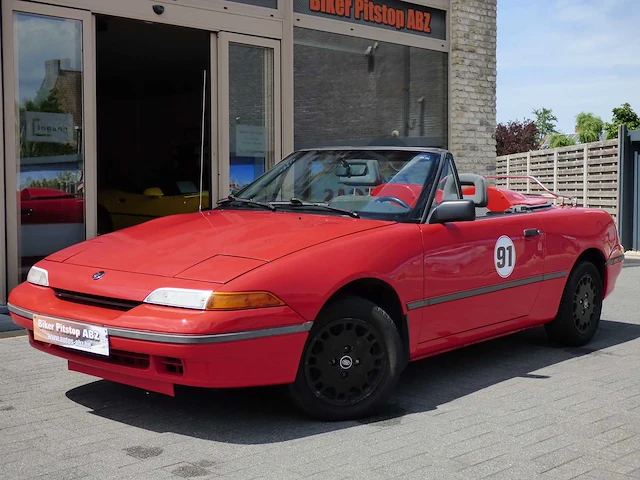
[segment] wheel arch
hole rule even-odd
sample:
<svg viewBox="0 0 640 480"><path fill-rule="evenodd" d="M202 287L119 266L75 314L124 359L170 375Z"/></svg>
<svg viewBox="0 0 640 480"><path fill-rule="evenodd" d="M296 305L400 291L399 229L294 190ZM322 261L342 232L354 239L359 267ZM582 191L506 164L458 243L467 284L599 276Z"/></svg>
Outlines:
<svg viewBox="0 0 640 480"><path fill-rule="evenodd" d="M388 283L377 278L367 277L350 281L341 287L330 296L323 306L340 297L348 295L354 295L368 300L374 303L384 310L390 316L399 332L403 348L403 366L409 362L410 344L408 322L406 314L399 296L395 289Z"/></svg>
<svg viewBox="0 0 640 480"><path fill-rule="evenodd" d="M587 261L593 264L597 269L600 275L602 282L603 292L607 291L606 259L604 254L599 248L593 247L585 250L579 255L573 265L572 270L582 261Z"/></svg>

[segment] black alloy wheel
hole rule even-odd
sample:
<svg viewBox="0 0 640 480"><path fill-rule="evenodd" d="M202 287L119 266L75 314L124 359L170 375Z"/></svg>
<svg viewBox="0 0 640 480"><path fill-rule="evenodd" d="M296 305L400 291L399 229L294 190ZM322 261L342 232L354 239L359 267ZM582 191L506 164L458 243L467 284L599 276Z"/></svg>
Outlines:
<svg viewBox="0 0 640 480"><path fill-rule="evenodd" d="M332 302L323 308L310 332L303 352L295 382L289 388L296 404L309 415L322 420L343 420L359 418L369 414L382 405L391 392L401 370L402 345L396 325L386 312L368 300L353 296L346 296Z"/></svg>
<svg viewBox="0 0 640 480"><path fill-rule="evenodd" d="M565 286L556 318L545 325L547 333L552 341L565 345L574 346L584 345L591 340L599 325L603 301L603 284L601 276L597 268L590 261L580 261L573 269Z"/></svg>
<svg viewBox="0 0 640 480"><path fill-rule="evenodd" d="M574 322L578 331L583 334L590 328L594 313L598 307L597 303L598 301L596 297L598 292L595 282L592 276L586 274L578 281L578 285L574 296L573 309L573 316Z"/></svg>
<svg viewBox="0 0 640 480"><path fill-rule="evenodd" d="M333 405L349 405L357 403L366 398L379 384L387 367L385 346L380 334L370 325L360 319L346 318L336 320L325 326L314 338L306 353L304 361L305 371L305 378L310 389L322 400Z"/></svg>

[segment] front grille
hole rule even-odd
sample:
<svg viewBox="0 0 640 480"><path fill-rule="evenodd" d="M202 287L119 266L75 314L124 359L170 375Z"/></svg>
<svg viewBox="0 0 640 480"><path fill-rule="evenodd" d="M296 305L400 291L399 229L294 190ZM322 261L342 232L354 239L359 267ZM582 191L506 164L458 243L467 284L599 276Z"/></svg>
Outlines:
<svg viewBox="0 0 640 480"><path fill-rule="evenodd" d="M127 311L141 304L142 302L128 300L94 295L58 289L54 289L55 296L62 300L67 301L106 308Z"/></svg>
<svg viewBox="0 0 640 480"><path fill-rule="evenodd" d="M150 362L149 356L150 355L124 351L112 350L108 358L110 362L115 364L134 368L145 369L149 368Z"/></svg>
<svg viewBox="0 0 640 480"><path fill-rule="evenodd" d="M43 342L35 339L32 331L30 329L29 334L30 340L34 343L48 350L63 353L71 353L75 355L100 361L106 363L128 367L138 369L148 369L150 365L151 360L148 354L112 349L108 357L74 349L71 349L56 345Z"/></svg>

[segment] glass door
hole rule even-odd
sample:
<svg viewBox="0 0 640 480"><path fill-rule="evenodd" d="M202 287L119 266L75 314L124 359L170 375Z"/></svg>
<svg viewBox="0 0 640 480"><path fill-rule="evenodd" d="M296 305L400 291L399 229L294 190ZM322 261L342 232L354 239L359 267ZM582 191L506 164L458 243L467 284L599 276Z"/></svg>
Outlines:
<svg viewBox="0 0 640 480"><path fill-rule="evenodd" d="M220 196L225 196L238 190L256 178L280 160L281 152L280 68L280 41L220 32L218 38L218 70L220 145L220 159L219 190Z"/></svg>
<svg viewBox="0 0 640 480"><path fill-rule="evenodd" d="M91 105L93 82L91 19L89 12L16 1L4 1L2 14L5 96L5 113L7 245L7 280L9 290L22 281L33 264L49 254L85 239L87 235L86 211L93 211L88 209L85 185L91 183L94 166L93 110Z"/></svg>

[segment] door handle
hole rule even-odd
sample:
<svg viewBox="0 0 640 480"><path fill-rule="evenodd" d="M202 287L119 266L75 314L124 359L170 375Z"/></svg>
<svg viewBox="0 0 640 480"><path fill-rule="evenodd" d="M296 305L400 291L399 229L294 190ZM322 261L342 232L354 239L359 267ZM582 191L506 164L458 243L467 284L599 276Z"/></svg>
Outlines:
<svg viewBox="0 0 640 480"><path fill-rule="evenodd" d="M536 236L541 234L540 230L536 228L530 228L524 230L524 235L525 237L529 237Z"/></svg>

